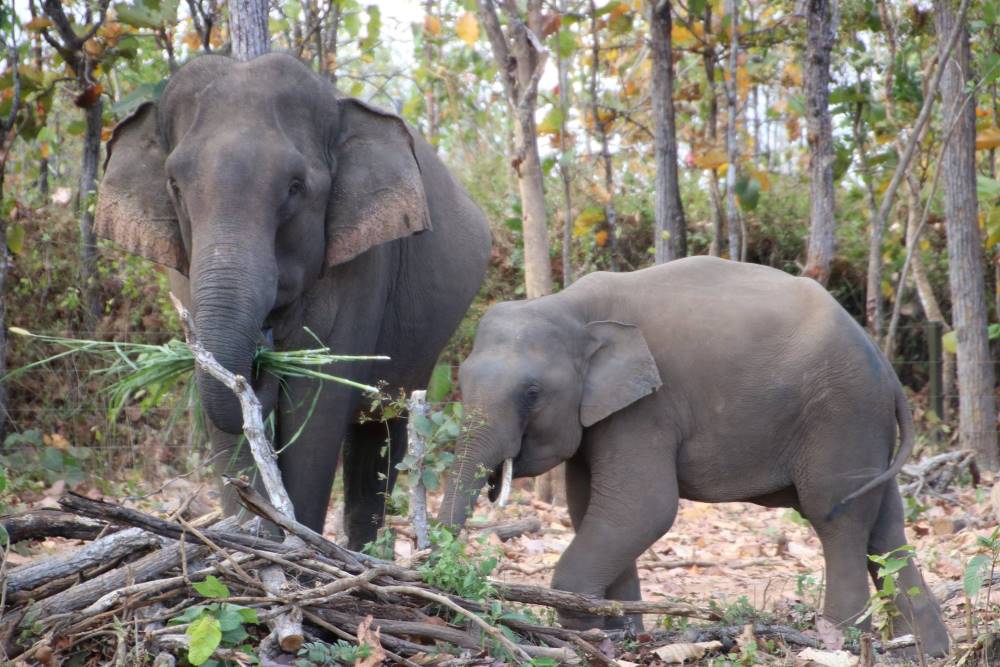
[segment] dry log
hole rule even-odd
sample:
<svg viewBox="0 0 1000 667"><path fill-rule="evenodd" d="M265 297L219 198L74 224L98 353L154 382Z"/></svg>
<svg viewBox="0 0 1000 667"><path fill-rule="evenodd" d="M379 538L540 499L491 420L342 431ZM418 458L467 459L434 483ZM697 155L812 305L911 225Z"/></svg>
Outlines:
<svg viewBox="0 0 1000 667"><path fill-rule="evenodd" d="M138 528L132 528L109 535L75 550L66 552L38 562L24 565L9 572L6 577L6 589L9 594L34 589L54 580L76 575L82 571L112 562L138 551L160 546L161 541L158 537Z"/></svg>
<svg viewBox="0 0 1000 667"><path fill-rule="evenodd" d="M54 537L61 537L70 539L93 540L109 528L105 523L73 514L49 509L40 509L0 517L0 527L5 530L11 543L16 543L21 541Z"/></svg>
<svg viewBox="0 0 1000 667"><path fill-rule="evenodd" d="M822 641L808 636L791 627L777 624L754 624L753 629L753 634L758 637L771 637L779 639L787 643L817 649L823 648ZM687 641L698 642L715 640L720 641L727 646L735 645L737 639L746 629L746 625L736 625L734 626L714 626L692 629L685 633Z"/></svg>
<svg viewBox="0 0 1000 667"><path fill-rule="evenodd" d="M36 602L28 607L26 620L44 619L48 620L55 615L64 614L78 610L91 604L103 596L134 583L140 583L155 578L171 568L180 566L182 558L189 561L207 554L209 549L203 545L187 543L161 549L151 553L143 557L48 598Z"/></svg>
<svg viewBox="0 0 1000 667"><path fill-rule="evenodd" d="M536 517L532 516L496 525L489 530L493 533L502 541L507 541L525 534L536 533L541 531L542 527L541 521Z"/></svg>
<svg viewBox="0 0 1000 667"><path fill-rule="evenodd" d="M328 557L346 564L353 573L358 573L364 569L360 561L382 564L383 562L351 551L332 542L294 519L282 514L246 481L227 477L225 483L234 487L243 505L252 512L274 523L286 531L298 537L304 542Z"/></svg>
<svg viewBox="0 0 1000 667"><path fill-rule="evenodd" d="M144 513L114 504L95 500L70 492L59 500L60 505L69 510L88 516L145 529L150 532L177 540L186 534L190 539L193 535L178 523L163 520ZM219 525L235 526L235 522L221 522L214 528L208 528L201 531L208 539L217 544L241 551L246 547L282 553L293 552L294 548L265 538L231 530L219 529Z"/></svg>
<svg viewBox="0 0 1000 667"><path fill-rule="evenodd" d="M494 586L500 598L508 601L539 605L596 615L615 616L638 613L645 614L661 614L709 620L720 620L720 615L716 612L680 602L620 601L595 598L575 593L522 584L515 584L493 581Z"/></svg>

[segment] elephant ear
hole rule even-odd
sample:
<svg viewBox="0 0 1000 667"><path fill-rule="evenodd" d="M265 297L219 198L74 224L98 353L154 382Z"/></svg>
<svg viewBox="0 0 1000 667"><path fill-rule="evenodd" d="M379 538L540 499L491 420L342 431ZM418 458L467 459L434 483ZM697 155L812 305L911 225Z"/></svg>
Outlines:
<svg viewBox="0 0 1000 667"><path fill-rule="evenodd" d="M326 223L326 266L333 266L350 260L376 245L431 229L430 215L412 135L399 117L351 98L342 98L337 102L340 109L340 130L334 149L337 167L332 185Z"/></svg>
<svg viewBox="0 0 1000 667"><path fill-rule="evenodd" d="M658 389L662 384L658 369L642 333L637 326L611 321L588 322L586 328L590 336L588 351L589 358L584 381L580 412L580 419L584 427L589 427Z"/></svg>
<svg viewBox="0 0 1000 667"><path fill-rule="evenodd" d="M130 252L186 274L187 263L176 213L167 191L164 162L166 157L161 145L157 123L157 111L154 103L146 103L117 125L108 144L108 155L105 165L105 174L100 186L96 210L95 233Z"/></svg>

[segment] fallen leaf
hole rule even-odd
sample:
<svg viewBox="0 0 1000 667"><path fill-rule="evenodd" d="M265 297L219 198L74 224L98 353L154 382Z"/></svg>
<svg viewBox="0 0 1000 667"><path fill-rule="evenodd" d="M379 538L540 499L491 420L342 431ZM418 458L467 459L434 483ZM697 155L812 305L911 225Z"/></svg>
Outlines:
<svg viewBox="0 0 1000 667"><path fill-rule="evenodd" d="M371 628L373 617L369 614L361 622L358 627L357 636L359 646L364 645L369 646L372 650L368 657L364 658L359 658L355 663L355 667L376 667L385 661L386 655L380 643L380 630Z"/></svg>
<svg viewBox="0 0 1000 667"><path fill-rule="evenodd" d="M807 648L796 655L796 664L805 667L819 666L824 667L852 667L858 664L859 658L848 652L843 650L833 651L827 651L811 648Z"/></svg>
<svg viewBox="0 0 1000 667"><path fill-rule="evenodd" d="M832 651L839 651L843 646L845 638L844 634L836 624L823 617L819 617L816 622L816 632L826 648Z"/></svg>
<svg viewBox="0 0 1000 667"><path fill-rule="evenodd" d="M699 660L707 653L722 648L722 643L718 641L711 641L709 642L687 643L677 643L664 646L654 649L653 653L663 661L669 663L683 663L688 661Z"/></svg>

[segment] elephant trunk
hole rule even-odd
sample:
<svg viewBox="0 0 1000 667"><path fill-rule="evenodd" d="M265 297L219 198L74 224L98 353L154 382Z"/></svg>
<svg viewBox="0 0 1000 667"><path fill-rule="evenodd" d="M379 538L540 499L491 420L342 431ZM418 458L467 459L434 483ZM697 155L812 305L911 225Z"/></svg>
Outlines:
<svg viewBox="0 0 1000 667"><path fill-rule="evenodd" d="M493 430L488 427L481 427L468 434L454 464L454 472L447 480L445 493L439 513L438 519L441 523L459 529L463 527L468 516L473 510L481 489L488 480L491 484L490 498L495 501L499 495L500 502L506 502L506 497L509 493L512 467L511 458L505 455L504 447L498 441Z"/></svg>
<svg viewBox="0 0 1000 667"><path fill-rule="evenodd" d="M246 258L254 255L236 248L227 253L217 244L212 247L208 261L192 261L192 296L196 333L201 343L224 368L251 381L261 403L265 419L273 408L277 398L277 383L254 377L254 358L258 346L263 341L262 327L274 300L274 276L260 275L247 265ZM243 419L239 402L232 390L199 369L196 376L203 406L209 419L220 430L234 434L242 432Z"/></svg>

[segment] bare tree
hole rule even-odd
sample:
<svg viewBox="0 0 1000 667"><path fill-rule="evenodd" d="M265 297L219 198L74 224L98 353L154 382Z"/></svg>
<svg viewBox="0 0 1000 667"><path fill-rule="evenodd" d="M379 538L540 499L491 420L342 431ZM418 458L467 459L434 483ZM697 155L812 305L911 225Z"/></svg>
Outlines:
<svg viewBox="0 0 1000 667"><path fill-rule="evenodd" d="M516 116L514 154L511 161L516 172L521 199L525 263L525 286L528 299L551 293L552 283L542 170L538 151L535 115L537 100L538 82L544 68L546 52L538 37L541 33L541 0L528 0L523 16L514 0L503 0L502 8L507 24L507 35L503 32L497 12L495 0L477 0L478 12L486 30L508 102Z"/></svg>
<svg viewBox="0 0 1000 667"><path fill-rule="evenodd" d="M104 21L110 0L103 0L97 5L86 5L83 18L85 27L77 30L64 9L63 3L58 0L43 0L42 7L59 36L52 35L49 29L43 30L43 36L75 73L78 92L75 102L85 113L85 129L77 206L79 215L81 278L86 307L85 314L90 326L94 326L102 311L96 280L96 239L93 229L93 200L95 196L103 118L102 88L95 74L99 56L92 55L83 47L99 30Z"/></svg>
<svg viewBox="0 0 1000 667"><path fill-rule="evenodd" d="M212 50L211 39L213 28L219 23L220 15L219 0L186 0L189 9L194 27L201 41L203 51L209 54Z"/></svg>
<svg viewBox="0 0 1000 667"><path fill-rule="evenodd" d="M835 42L836 28L836 0L806 0L807 37L805 78L807 139L810 150L810 194L811 198L810 231L804 274L813 278L825 287L829 280L835 242L835 205L833 175L834 152L831 116L828 103L829 94L831 53Z"/></svg>
<svg viewBox="0 0 1000 667"><path fill-rule="evenodd" d="M711 146L715 147L718 137L718 101L717 86L715 74L716 68L716 60L715 41L707 38L711 34L712 22L712 7L710 3L706 3L703 21L706 38L703 46L702 55L707 84L708 110L708 138ZM713 256L721 256L723 246L724 220L722 196L719 186L719 179L717 169L711 168L709 175L709 191L713 215L713 235L710 243L709 254Z"/></svg>
<svg viewBox="0 0 1000 667"><path fill-rule="evenodd" d="M229 0L229 28L232 44L232 55L239 60L247 61L270 51L270 42L268 20L268 0Z"/></svg>
<svg viewBox="0 0 1000 667"><path fill-rule="evenodd" d="M672 28L671 5L670 0L655 0L651 7L650 26L653 59L652 86L655 144L656 175L655 190L655 262L660 263L683 257L687 254L686 224L679 191L676 132L673 98L674 74L671 36Z"/></svg>
<svg viewBox="0 0 1000 667"><path fill-rule="evenodd" d="M961 446L975 451L978 463L994 471L1000 466L1000 452L997 447L994 371L987 336L987 303L985 295L983 243L979 231L976 183L975 142L976 134L974 105L964 103L966 88L971 79L969 35L964 23L957 20L952 0L935 0L935 19L937 34L943 38L957 28L960 32L958 45L949 55L941 39L941 64L943 71L941 83L942 117L955 123L955 135L945 148L941 167L943 171L949 264L949 279L953 308L953 324L957 337L959 404L959 433Z"/></svg>

